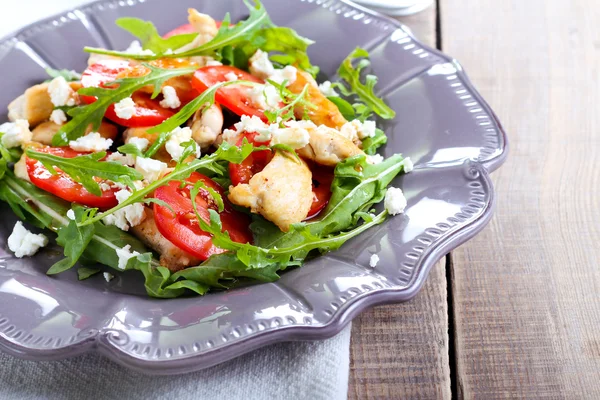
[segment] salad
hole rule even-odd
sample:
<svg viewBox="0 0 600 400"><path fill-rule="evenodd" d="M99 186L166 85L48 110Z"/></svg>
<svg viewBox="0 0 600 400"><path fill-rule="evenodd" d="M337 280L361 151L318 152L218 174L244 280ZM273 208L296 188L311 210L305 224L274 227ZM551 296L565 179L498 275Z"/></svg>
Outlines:
<svg viewBox="0 0 600 400"><path fill-rule="evenodd" d="M312 64L306 50L313 42L289 28L274 25L260 1L247 2L249 17L233 24L228 14L220 21L189 8L188 23L161 36L152 23L135 18L120 18L115 23L138 39L123 51L84 47L90 55L87 68L82 72L48 69L49 79L28 89L7 106L9 122L0 125L0 197L23 222L47 232L34 234L19 220L6 243L16 257L32 256L49 242L48 232L64 250L64 257L46 272L51 276L76 267L80 281L110 269L102 274L108 282L120 271L134 270L143 273L147 294L162 299L231 288L254 282L273 282L284 270L299 267L310 258L335 249L390 217L403 212L407 202L399 188L387 187L398 174L412 171L412 161L397 154L385 159L375 151L388 140L374 120L391 119L396 114L375 92L377 77L368 73L369 52L357 47L339 66L337 82L317 82L318 67ZM369 261L373 268L379 260L376 254ZM377 212L374 205L383 202L385 206Z"/></svg>

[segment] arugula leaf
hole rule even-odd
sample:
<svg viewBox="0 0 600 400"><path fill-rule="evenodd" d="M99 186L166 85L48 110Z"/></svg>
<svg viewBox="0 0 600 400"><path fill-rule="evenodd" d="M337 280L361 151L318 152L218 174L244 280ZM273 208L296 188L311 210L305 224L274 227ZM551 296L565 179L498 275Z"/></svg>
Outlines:
<svg viewBox="0 0 600 400"><path fill-rule="evenodd" d="M297 95L288 90L285 85L285 82L280 84L268 79L268 83L278 88L283 102L286 106L275 110L265 110L264 113L270 124L279 121L280 126L284 126L283 123L287 121L295 119L294 109L297 105L301 105L306 109L313 109L317 106L307 100L307 96L309 88L309 84L306 84L301 92Z"/></svg>
<svg viewBox="0 0 600 400"><path fill-rule="evenodd" d="M171 54L160 53L153 55L142 55L116 51L112 51L98 48L85 47L84 51L88 52L115 56L140 60L151 60L165 57L172 58L199 56L219 56L219 51L227 46L235 46L239 44L247 43L248 39L258 30L265 26L270 26L272 23L263 5L259 0L255 0L254 6L249 1L244 0L244 4L249 8L249 15L248 19L232 26L230 22L230 17L228 13L224 18L220 28L216 36L208 42L195 48L182 52L175 52Z"/></svg>
<svg viewBox="0 0 600 400"><path fill-rule="evenodd" d="M362 140L362 148L365 153L369 155L374 155L379 147L387 143L387 137L384 132L380 129L376 129L375 136L366 138Z"/></svg>
<svg viewBox="0 0 600 400"><path fill-rule="evenodd" d="M98 162L106 156L106 152L101 152L78 156L71 158L66 158L60 157L47 153L38 152L28 147L25 152L28 157L38 160L53 174L57 173L56 168L58 168L68 175L75 181L82 184L90 193L100 196L102 192L98 183L94 178L96 177L117 182L127 183L126 178L130 180L139 180L143 179L142 174L134 169L115 162Z"/></svg>
<svg viewBox="0 0 600 400"><path fill-rule="evenodd" d="M166 39L161 36L152 22L146 21L137 18L127 17L116 19L116 25L132 34L139 39L144 49L148 49L155 53L163 53L171 49L172 50L177 49L193 41L198 34L194 33L177 35L172 36Z"/></svg>
<svg viewBox="0 0 600 400"><path fill-rule="evenodd" d="M167 142L171 135L171 132L161 132L158 137L146 151L144 155L145 158L152 158L159 149Z"/></svg>
<svg viewBox="0 0 600 400"><path fill-rule="evenodd" d="M5 160L7 162L17 162L20 158L22 154L22 153L21 149L17 147L8 149L2 143L2 137L3 137L5 133L1 132L0 133L0 154L1 158Z"/></svg>
<svg viewBox="0 0 600 400"><path fill-rule="evenodd" d="M249 59L252 54L248 54L240 47L233 47L230 45L223 47L220 52L221 62L225 65L233 66L243 70L248 70Z"/></svg>
<svg viewBox="0 0 600 400"><path fill-rule="evenodd" d="M66 271L75 265L89 244L94 234L94 226L91 225L79 227L76 220L69 220L69 224L58 229L57 243L63 247L65 258L52 265L46 274L53 275ZM84 210L78 206L73 208L77 220L81 220L83 216Z"/></svg>
<svg viewBox="0 0 600 400"><path fill-rule="evenodd" d="M395 117L395 111L385 104L383 100L375 95L374 88L377 82L377 77L374 75L366 75L366 79L364 85L361 81L361 74L362 70L370 65L370 61L368 59L369 55L368 51L358 47L342 62L338 70L338 75L346 82L350 89L350 92L358 96L363 103L371 110L384 119L391 119ZM357 59L360 59L355 68L352 63ZM336 87L344 88L340 85Z"/></svg>
<svg viewBox="0 0 600 400"><path fill-rule="evenodd" d="M78 275L78 280L82 281L87 279L94 275L98 274L101 270L97 268L80 267L77 271Z"/></svg>
<svg viewBox="0 0 600 400"><path fill-rule="evenodd" d="M139 147L134 144L130 143L121 146L117 148L118 151L123 154L139 156L140 157L145 157L144 153L141 151Z"/></svg>
<svg viewBox="0 0 600 400"><path fill-rule="evenodd" d="M51 68L46 68L45 70L48 75L53 79L59 77L63 77L67 82L72 81L80 81L82 76L78 73L76 71L64 69L59 70Z"/></svg>
<svg viewBox="0 0 600 400"><path fill-rule="evenodd" d="M153 97L156 97L160 92L163 83L169 79L178 76L193 73L196 68L194 67L171 69L164 69L155 67L148 64L143 65L150 70L145 76L118 79L111 83L111 88L91 87L79 89L78 93L88 96L94 96L98 99L92 104L76 107L69 111L69 115L73 117L67 124L63 125L53 138L52 143L53 146L61 146L68 145L69 141L74 140L84 135L91 123L93 130L98 130L107 109L110 105L116 103L129 96L137 90L148 85L154 85L154 90Z"/></svg>
<svg viewBox="0 0 600 400"><path fill-rule="evenodd" d="M337 106L339 110L342 115L347 121L353 121L356 117L355 111L351 104L347 101L340 97L336 96L330 96L326 97Z"/></svg>

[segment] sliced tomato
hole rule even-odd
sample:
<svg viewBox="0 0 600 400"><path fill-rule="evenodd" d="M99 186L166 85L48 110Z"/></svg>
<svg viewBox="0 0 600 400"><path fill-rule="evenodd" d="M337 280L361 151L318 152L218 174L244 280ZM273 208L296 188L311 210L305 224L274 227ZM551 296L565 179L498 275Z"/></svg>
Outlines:
<svg viewBox="0 0 600 400"><path fill-rule="evenodd" d="M251 88L237 85L233 85L217 89L215 96L216 101L238 115L256 116L267 122L268 120L264 114L264 110L255 105L250 94ZM209 66L198 69L194 74L192 80L192 86L200 92L202 92L219 83L229 81L225 76L233 72L239 79L257 83L265 83L262 80L240 69L230 66Z"/></svg>
<svg viewBox="0 0 600 400"><path fill-rule="evenodd" d="M267 164L272 160L272 152L268 150L252 152L245 160L238 164L230 163L229 166L230 177L233 185L244 184L248 183L253 176L263 170ZM247 132L240 136L236 145L240 147L243 143L243 139L246 138L248 142L254 144L255 146L268 145L270 142L259 142L255 140L256 132L249 133Z"/></svg>
<svg viewBox="0 0 600 400"><path fill-rule="evenodd" d="M155 192L155 197L163 201L171 207L172 211L167 207L156 203L153 205L155 221L160 232L176 246L202 260L208 259L211 255L225 252L213 244L211 235L201 230L197 222L190 196L190 191L196 182L201 181L208 187L212 188L222 196L224 203L224 211L220 213L223 231L228 231L232 240L241 243L248 243L252 241L252 234L249 228L250 220L248 216L234 209L225 197L223 190L218 184L209 178L199 173L193 173L185 182L183 186L177 181L171 181L168 185L158 188ZM200 217L209 222L209 209L218 209L209 193L201 189L196 199L196 203Z"/></svg>
<svg viewBox="0 0 600 400"><path fill-rule="evenodd" d="M131 96L135 104L135 111L133 115L130 119L122 119L117 116L115 110L114 105L109 106L105 114L106 118L123 126L128 127L145 127L158 125L176 113L173 110L162 107L157 99L151 99L150 94L144 92L138 91ZM120 77L139 73L138 69L125 60L114 60L110 59L101 61L88 67L83 73L81 82L83 87L105 87L106 84L115 80ZM92 96L81 96L82 100L88 104L96 101L96 98Z"/></svg>
<svg viewBox="0 0 600 400"><path fill-rule="evenodd" d="M183 34L196 33L196 29L192 25L188 23L180 26L170 31L164 35L163 34L163 38L168 38L172 36L179 35ZM222 22L220 21L215 21L218 29L221 27Z"/></svg>
<svg viewBox="0 0 600 400"><path fill-rule="evenodd" d="M316 164L310 165L310 167L312 173L313 187L313 201L306 219L310 219L316 217L327 205L331 196L331 186L334 176L333 169L328 167L323 166Z"/></svg>
<svg viewBox="0 0 600 400"><path fill-rule="evenodd" d="M81 204L90 207L96 207L102 209L112 208L118 204L115 194L119 189L116 188L103 191L101 196L97 196L89 192L80 184L74 181L60 170L56 175L52 175L39 161L27 157L26 160L27 173L32 183L36 186L67 201ZM46 147L37 149L36 151L48 153L59 157L70 158L89 153L78 152L67 147Z"/></svg>

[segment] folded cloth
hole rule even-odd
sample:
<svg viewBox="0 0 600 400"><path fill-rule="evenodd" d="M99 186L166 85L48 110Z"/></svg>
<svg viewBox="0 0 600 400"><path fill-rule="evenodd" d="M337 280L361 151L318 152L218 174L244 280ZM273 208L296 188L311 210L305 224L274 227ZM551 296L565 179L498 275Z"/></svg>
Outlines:
<svg viewBox="0 0 600 400"><path fill-rule="evenodd" d="M56 362L41 362L25 361L0 353L0 399L84 399L116 398L131 399L165 398L178 400L193 399L321 399L346 399L348 385L350 326L335 337L324 341L282 343L266 347L225 363L194 373L178 376L156 377L147 376L131 371L95 354L90 354ZM37 20L89 2L85 0L20 0L11 4L10 9L0 14L0 37Z"/></svg>
<svg viewBox="0 0 600 400"><path fill-rule="evenodd" d="M99 355L91 354L54 362L37 362L20 360L5 354L0 354L0 398L8 400L19 399L126 399L130 400L141 399L227 399L311 399L347 399L349 359L350 325L336 336L324 341L281 343L263 348L222 364L198 372L177 376L148 376L126 369Z"/></svg>

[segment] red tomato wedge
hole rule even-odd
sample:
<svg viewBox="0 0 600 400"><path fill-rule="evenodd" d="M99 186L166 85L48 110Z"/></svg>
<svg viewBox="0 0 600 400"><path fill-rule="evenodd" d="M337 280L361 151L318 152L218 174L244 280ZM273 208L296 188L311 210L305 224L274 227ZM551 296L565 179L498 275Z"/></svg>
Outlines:
<svg viewBox="0 0 600 400"><path fill-rule="evenodd" d="M268 120L264 114L264 110L255 105L250 94L251 88L237 85L233 85L217 89L215 96L216 102L224 106L239 116L245 115L252 116L256 116L267 122ZM198 69L194 74L192 80L192 86L201 93L214 85L219 83L229 81L225 76L233 72L239 79L262 84L264 81L240 69L230 66L209 66Z"/></svg>
<svg viewBox="0 0 600 400"><path fill-rule="evenodd" d="M229 166L230 177L233 185L236 186L239 184L247 184L253 176L263 170L267 164L272 160L272 152L269 150L264 150L262 151L258 151L251 154L239 164L230 163ZM258 142L254 140L257 133L253 132L251 133L245 133L238 139L237 146L242 146L244 138L256 146L268 145L270 142Z"/></svg>
<svg viewBox="0 0 600 400"><path fill-rule="evenodd" d="M252 241L252 234L249 229L250 219L247 215L233 209L225 196L222 188L215 182L209 178L199 173L194 173L186 180L183 189L180 181L171 181L168 185L158 188L155 192L155 197L163 201L171 207L175 214L168 208L157 203L153 205L155 221L160 232L176 246L202 260L206 259L213 255L226 251L215 246L212 242L211 235L201 230L197 222L190 196L190 191L196 182L201 181L208 187L212 188L223 197L224 205L224 211L220 213L223 231L228 231L232 240L241 243L248 243ZM218 209L209 193L201 189L196 199L196 203L200 217L209 222L209 209Z"/></svg>
<svg viewBox="0 0 600 400"><path fill-rule="evenodd" d="M164 35L162 36L166 39L172 36L184 34L195 33L196 31L194 27L190 24L189 23L180 26L170 31ZM216 23L217 28L221 28L221 21L215 21Z"/></svg>
<svg viewBox="0 0 600 400"><path fill-rule="evenodd" d="M102 209L112 208L118 204L115 194L118 188L103 191L101 196L97 196L89 192L80 184L74 181L67 175L60 171L56 175L52 175L39 161L27 157L26 162L27 172L31 181L34 185L67 201L81 204L90 207L96 207ZM48 153L60 157L67 158L71 158L89 153L78 152L67 147L46 147L37 149L35 151Z"/></svg>
<svg viewBox="0 0 600 400"><path fill-rule="evenodd" d="M310 219L316 217L327 205L331 196L331 186L334 176L333 169L328 167L323 166L316 164L309 165L312 173L313 187L313 201L306 219Z"/></svg>
<svg viewBox="0 0 600 400"><path fill-rule="evenodd" d="M130 119L122 119L117 116L115 110L114 105L109 106L105 114L106 118L123 126L128 127L141 127L154 126L159 124L176 113L173 110L161 107L158 99L151 99L150 94L143 92L137 92L132 95L135 105L135 111L133 115ZM83 73L81 82L83 87L104 87L106 83L112 82L120 77L127 76L129 71L135 74L137 71L128 61L122 60L114 60L110 59L101 61L88 67ZM82 100L88 104L96 101L96 98L92 96L81 96Z"/></svg>

